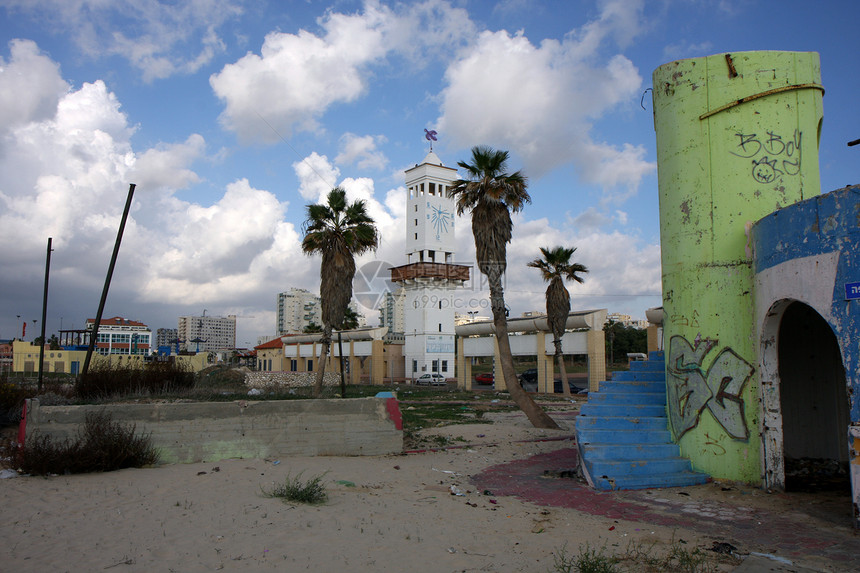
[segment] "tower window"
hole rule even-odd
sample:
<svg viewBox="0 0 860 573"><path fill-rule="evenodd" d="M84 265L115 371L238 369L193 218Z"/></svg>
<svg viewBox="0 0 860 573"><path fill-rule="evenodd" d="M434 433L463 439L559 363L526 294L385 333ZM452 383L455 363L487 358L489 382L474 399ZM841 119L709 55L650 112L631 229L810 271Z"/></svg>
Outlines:
<svg viewBox="0 0 860 573"><path fill-rule="evenodd" d="M438 325L438 331L441 332L442 332L442 326L440 322ZM440 303L440 308L441 306L441 301Z"/></svg>
<svg viewBox="0 0 860 573"><path fill-rule="evenodd" d="M417 226L418 224L418 219L414 219L414 225Z"/></svg>
<svg viewBox="0 0 860 573"><path fill-rule="evenodd" d="M414 235L415 240L419 239L418 238L418 234L416 232Z"/></svg>

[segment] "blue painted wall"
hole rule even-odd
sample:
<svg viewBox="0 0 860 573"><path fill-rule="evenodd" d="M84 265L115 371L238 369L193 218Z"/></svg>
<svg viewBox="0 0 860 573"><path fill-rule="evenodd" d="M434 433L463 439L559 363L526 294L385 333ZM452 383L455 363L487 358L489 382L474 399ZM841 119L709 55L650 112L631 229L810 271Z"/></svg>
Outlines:
<svg viewBox="0 0 860 573"><path fill-rule="evenodd" d="M853 399L860 390L860 344L860 300L846 300L845 284L860 282L860 184L814 197L776 211L757 222L753 228L754 261L756 274L790 260L838 252L838 263L832 296L831 317L825 317L839 340L845 367L850 400L850 417L853 425L860 422L860 401Z"/></svg>

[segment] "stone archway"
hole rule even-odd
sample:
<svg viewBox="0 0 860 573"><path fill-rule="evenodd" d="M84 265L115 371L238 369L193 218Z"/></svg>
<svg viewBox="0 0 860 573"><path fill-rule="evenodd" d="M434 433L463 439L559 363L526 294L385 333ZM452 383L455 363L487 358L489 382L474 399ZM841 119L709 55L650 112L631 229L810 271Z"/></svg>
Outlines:
<svg viewBox="0 0 860 573"><path fill-rule="evenodd" d="M798 470L799 463L817 473L822 466L834 469L847 469L849 411L845 372L839 343L831 327L814 308L794 300L782 300L772 306L764 322L761 351L762 433L764 444L764 474L766 487L790 490L810 486L802 478L803 472ZM849 486L848 472L835 471L831 477L844 476L844 488Z"/></svg>

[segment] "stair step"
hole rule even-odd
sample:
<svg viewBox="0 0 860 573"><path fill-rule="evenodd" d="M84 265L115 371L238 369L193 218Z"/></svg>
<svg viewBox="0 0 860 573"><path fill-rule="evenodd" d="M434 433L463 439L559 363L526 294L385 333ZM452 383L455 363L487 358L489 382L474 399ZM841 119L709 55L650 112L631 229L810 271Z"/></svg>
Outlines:
<svg viewBox="0 0 860 573"><path fill-rule="evenodd" d="M591 429L596 430L634 430L638 432L644 432L667 431L668 425L668 420L664 411L662 416L643 417L617 416L604 416L596 417L594 416L580 415L576 417L576 427L578 431L582 431Z"/></svg>
<svg viewBox="0 0 860 573"><path fill-rule="evenodd" d="M641 405L629 404L620 405L608 404L596 404L589 401L583 404L580 411L582 415L593 416L624 417L658 417L666 415L666 404L656 404Z"/></svg>
<svg viewBox="0 0 860 573"><path fill-rule="evenodd" d="M600 391L590 395L588 402L597 405L603 404L607 405L611 404L626 405L632 404L651 405L666 405L666 396L665 392L636 392L606 391L602 388Z"/></svg>
<svg viewBox="0 0 860 573"><path fill-rule="evenodd" d="M629 366L630 371L649 372L665 372L665 365L662 360L660 361L652 361L632 361Z"/></svg>
<svg viewBox="0 0 860 573"><path fill-rule="evenodd" d="M616 462L629 461L633 463L664 460L679 456L679 448L676 444L666 443L589 443L581 441L583 451L592 461L605 460Z"/></svg>
<svg viewBox="0 0 860 573"><path fill-rule="evenodd" d="M660 381L665 383L665 373L662 369L658 371L620 371L612 372L611 381Z"/></svg>
<svg viewBox="0 0 860 573"><path fill-rule="evenodd" d="M599 387L599 392L609 391L610 392L614 391L633 392L660 392L665 394L666 387L665 380L653 381L624 381L612 380L600 382Z"/></svg>
<svg viewBox="0 0 860 573"><path fill-rule="evenodd" d="M671 443L671 435L663 419L663 429L648 429L643 432L643 428L629 429L606 429L578 428L578 443L583 444L602 445L625 444L672 444L676 449L672 455L678 455L677 445Z"/></svg>
<svg viewBox="0 0 860 573"><path fill-rule="evenodd" d="M695 472L676 472L668 474L657 474L646 476L622 476L614 478L599 477L593 479L596 489L606 491L674 487L681 487L705 484L709 479L707 475Z"/></svg>
<svg viewBox="0 0 860 573"><path fill-rule="evenodd" d="M616 479L622 476L636 476L660 474L669 474L677 472L692 472L690 460L679 457L675 457L656 459L635 459L614 460L590 459L586 457L586 463L589 467L591 476L596 477L609 476Z"/></svg>
<svg viewBox="0 0 860 573"><path fill-rule="evenodd" d="M591 393L576 419L576 433L581 455L582 467L597 490L634 489L687 486L707 483L709 476L692 471L690 460L679 456L680 447L672 441L667 418L664 352L649 352L649 360L631 362L629 371L613 372L610 381L600 382L598 392Z"/></svg>

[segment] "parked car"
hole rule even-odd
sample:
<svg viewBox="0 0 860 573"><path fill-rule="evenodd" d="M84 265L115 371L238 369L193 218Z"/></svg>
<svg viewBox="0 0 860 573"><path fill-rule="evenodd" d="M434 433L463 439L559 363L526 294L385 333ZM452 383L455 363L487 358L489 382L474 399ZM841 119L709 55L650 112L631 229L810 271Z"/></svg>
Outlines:
<svg viewBox="0 0 860 573"><path fill-rule="evenodd" d="M480 373L475 376L475 382L478 384L494 384L494 377L493 373Z"/></svg>
<svg viewBox="0 0 860 573"><path fill-rule="evenodd" d="M443 386L448 384L445 377L438 373L425 373L427 374L422 374L419 378L415 379L414 384L418 385L439 386Z"/></svg>
<svg viewBox="0 0 860 573"><path fill-rule="evenodd" d="M587 394L589 390L576 386L572 381L568 380L571 395L572 394ZM563 393L562 381L559 379L554 379L554 393Z"/></svg>
<svg viewBox="0 0 860 573"><path fill-rule="evenodd" d="M538 373L536 368L524 370L518 377L519 382L523 389L529 392L536 392L538 384ZM571 394L588 394L587 390L574 385L569 379L568 382ZM554 379L554 393L563 393L562 381L559 379Z"/></svg>
<svg viewBox="0 0 860 573"><path fill-rule="evenodd" d="M536 391L537 389L538 373L536 368L531 368L533 369L528 369L517 376L521 386L527 391Z"/></svg>

